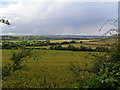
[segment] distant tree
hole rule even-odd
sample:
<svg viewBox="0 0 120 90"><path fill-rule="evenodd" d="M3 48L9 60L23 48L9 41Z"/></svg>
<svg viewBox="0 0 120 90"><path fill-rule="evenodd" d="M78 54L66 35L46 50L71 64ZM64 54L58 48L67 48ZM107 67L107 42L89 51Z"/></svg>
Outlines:
<svg viewBox="0 0 120 90"><path fill-rule="evenodd" d="M69 42L71 43L75 43L77 42L73 40L71 41Z"/></svg>
<svg viewBox="0 0 120 90"><path fill-rule="evenodd" d="M73 46L75 45L70 45L66 48L69 50L75 50L77 48Z"/></svg>
<svg viewBox="0 0 120 90"><path fill-rule="evenodd" d="M86 47L84 46L80 46L80 50L84 51L85 49L86 51Z"/></svg>
<svg viewBox="0 0 120 90"><path fill-rule="evenodd" d="M62 46L60 44L54 47L56 48L54 49L58 50L62 50Z"/></svg>
<svg viewBox="0 0 120 90"><path fill-rule="evenodd" d="M81 45L83 42L84 41L80 41Z"/></svg>
<svg viewBox="0 0 120 90"><path fill-rule="evenodd" d="M65 41L60 44L70 44L70 42Z"/></svg>
<svg viewBox="0 0 120 90"><path fill-rule="evenodd" d="M90 51L93 51L93 49L89 46L87 49Z"/></svg>

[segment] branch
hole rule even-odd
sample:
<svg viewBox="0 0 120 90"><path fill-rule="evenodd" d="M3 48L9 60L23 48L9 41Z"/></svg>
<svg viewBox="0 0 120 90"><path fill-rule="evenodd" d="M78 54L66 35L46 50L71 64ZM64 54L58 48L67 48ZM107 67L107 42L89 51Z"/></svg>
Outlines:
<svg viewBox="0 0 120 90"><path fill-rule="evenodd" d="M0 19L0 22L8 25L12 25L11 24L8 20L2 19Z"/></svg>
<svg viewBox="0 0 120 90"><path fill-rule="evenodd" d="M111 20L107 20L100 28L99 31L101 31L104 26L109 22L110 22L110 21L115 23L118 22L119 24L118 20L114 19L109 19Z"/></svg>

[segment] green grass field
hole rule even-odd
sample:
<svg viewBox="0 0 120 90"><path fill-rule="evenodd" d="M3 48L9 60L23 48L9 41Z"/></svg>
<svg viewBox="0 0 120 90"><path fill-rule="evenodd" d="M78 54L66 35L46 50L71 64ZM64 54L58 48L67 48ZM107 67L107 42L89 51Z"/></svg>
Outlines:
<svg viewBox="0 0 120 90"><path fill-rule="evenodd" d="M72 84L70 84L76 80L76 77L73 71L69 69L73 66L71 65L75 65L79 68L86 69L90 69L93 65L92 59L89 58L94 57L91 55L98 53L96 52L78 51L70 51L52 50L41 50L37 49L32 51L34 51L34 53L32 54L36 55L36 56L38 60L34 60L34 58L30 58L25 62L21 63L30 69L28 70L22 70L16 71L9 76L4 78L4 79L2 82L3 88L67 88L71 87ZM98 46L103 46L107 44L111 44L111 46L114 42L114 39L110 39L106 40L106 39L104 40L100 40L96 41L84 40L83 43L76 43L71 45L75 45L73 46L77 47L83 46L95 48ZM10 59L12 55L13 52L18 52L21 50L10 49L12 50L3 49L2 52L2 64L3 68L7 63L12 63L12 61ZM93 73L83 72L81 73L87 77L94 75ZM71 40L51 40L51 42L58 42L69 41ZM51 46L39 46L38 47L48 48ZM66 44L61 46L66 47L70 44ZM80 40L81 41L76 41L78 42L82 41ZM87 68L86 66L87 64Z"/></svg>
<svg viewBox="0 0 120 90"><path fill-rule="evenodd" d="M14 72L14 73L4 79L2 83L3 84L3 88L20 88L18 87L27 88L46 88L50 87L55 88L62 88L71 87L70 85L72 84L69 84L75 80L75 77L72 71L70 69L71 65L72 64L70 63L79 65L80 68L87 68L85 67L86 63L88 65L87 69L91 69L89 68L93 65L91 60L87 57L91 54L97 52L92 52L74 51L66 51L48 50L35 50L35 54L39 60L33 60L33 58L28 60L29 61L22 63L24 64L28 67L30 68L29 71L22 70ZM2 64L3 66L9 62L11 61L9 60L12 54L12 52L18 52L18 50L2 50L3 55L1 56L3 57L2 60L3 63ZM92 76L92 73L91 74Z"/></svg>

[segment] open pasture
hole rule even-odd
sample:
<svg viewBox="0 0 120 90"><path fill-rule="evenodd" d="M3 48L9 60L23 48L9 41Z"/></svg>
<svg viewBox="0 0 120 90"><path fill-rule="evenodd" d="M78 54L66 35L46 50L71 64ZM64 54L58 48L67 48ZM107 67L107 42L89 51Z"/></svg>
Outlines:
<svg viewBox="0 0 120 90"><path fill-rule="evenodd" d="M38 60L34 60L33 58L29 59L27 62L21 63L23 64L30 68L28 71L24 71L24 70L17 71L12 74L4 79L3 82L3 87L6 88L10 88L15 87L19 88L20 87L25 88L23 87L32 88L43 88L48 87L57 88L61 88L70 87L70 83L75 80L75 78L74 73L70 70L71 64L75 64L80 68L86 68L86 63L87 65L87 69L91 69L90 68L92 65L92 60L89 59L88 56L91 56L89 55L96 52L91 52L73 51L66 51L48 50L35 50L34 52L36 53L33 53L37 56ZM13 51L16 52L20 51L18 50L2 50L3 52L3 56L2 54L3 60L3 66L8 63ZM88 74L87 74L85 75L90 75Z"/></svg>

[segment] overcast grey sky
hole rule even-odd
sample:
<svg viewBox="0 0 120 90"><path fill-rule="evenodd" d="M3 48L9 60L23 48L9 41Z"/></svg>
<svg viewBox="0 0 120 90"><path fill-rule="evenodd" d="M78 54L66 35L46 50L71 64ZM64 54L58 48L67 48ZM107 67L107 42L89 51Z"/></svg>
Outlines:
<svg viewBox="0 0 120 90"><path fill-rule="evenodd" d="M15 35L102 35L105 31L111 29L109 28L114 27L114 24L112 23L108 23L104 29L100 33L99 30L100 27L106 20L111 19L117 19L118 15L118 3L116 2L41 2L38 0L11 0L8 2L7 0L3 2L2 0L0 3L0 16L1 18L5 18L10 20L12 25L10 26L0 24L0 30L2 27L2 34Z"/></svg>

